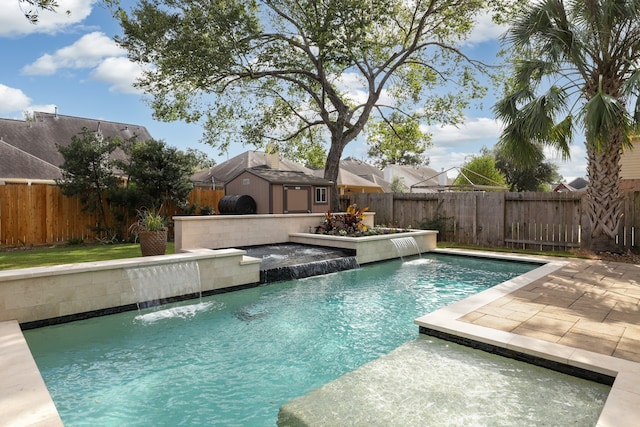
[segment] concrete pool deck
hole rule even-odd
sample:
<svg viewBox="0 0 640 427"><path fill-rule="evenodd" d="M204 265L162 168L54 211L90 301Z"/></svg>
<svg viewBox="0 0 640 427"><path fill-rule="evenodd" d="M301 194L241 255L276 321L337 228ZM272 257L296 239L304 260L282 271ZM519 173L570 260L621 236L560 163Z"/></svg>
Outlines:
<svg viewBox="0 0 640 427"><path fill-rule="evenodd" d="M420 326L509 348L617 377L598 423L599 427L618 426L635 426L640 418L640 319L640 265L615 263L587 260L513 256L517 259L536 259L550 263L522 279L518 278L479 294L478 298L472 297L420 318L415 321ZM0 425L15 426L39 426L62 425L62 424L16 321L0 322L0 371L13 373L10 381L0 381ZM465 255L464 251L445 251ZM495 257L495 253L486 252L486 256ZM474 251L475 256L484 253Z"/></svg>

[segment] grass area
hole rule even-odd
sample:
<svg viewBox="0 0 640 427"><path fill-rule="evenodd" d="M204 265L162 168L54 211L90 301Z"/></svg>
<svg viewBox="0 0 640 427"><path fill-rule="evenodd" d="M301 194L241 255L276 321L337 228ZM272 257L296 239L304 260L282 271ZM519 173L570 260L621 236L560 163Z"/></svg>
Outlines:
<svg viewBox="0 0 640 427"><path fill-rule="evenodd" d="M18 269L23 268L54 265L118 259L140 257L141 255L139 244L113 244L105 245L98 244L94 245L75 245L48 247L29 249L16 248L0 251L0 270ZM167 245L167 254L174 254L174 244L170 241Z"/></svg>
<svg viewBox="0 0 640 427"><path fill-rule="evenodd" d="M459 244L450 242L438 242L438 248L452 248L459 249L480 250L494 252L523 254L528 255L532 255L549 256L571 258L583 258L586 256L583 256L578 253L567 251L540 251L528 249L524 250L523 249L509 248L485 247Z"/></svg>

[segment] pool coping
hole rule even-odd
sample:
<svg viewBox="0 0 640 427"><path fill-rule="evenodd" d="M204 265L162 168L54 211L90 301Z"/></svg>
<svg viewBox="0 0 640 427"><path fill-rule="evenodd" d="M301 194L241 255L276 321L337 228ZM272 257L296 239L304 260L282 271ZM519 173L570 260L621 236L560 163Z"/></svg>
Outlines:
<svg viewBox="0 0 640 427"><path fill-rule="evenodd" d="M416 319L414 323L420 327L433 330L478 342L506 349L612 377L615 379L596 427L614 427L636 426L640 415L640 363L525 336L473 324L458 319L506 295L556 271L567 265L570 261L562 261L548 257L538 257L497 254L491 252L438 249L432 252L440 253L520 261L544 262L545 264L529 272L458 302Z"/></svg>

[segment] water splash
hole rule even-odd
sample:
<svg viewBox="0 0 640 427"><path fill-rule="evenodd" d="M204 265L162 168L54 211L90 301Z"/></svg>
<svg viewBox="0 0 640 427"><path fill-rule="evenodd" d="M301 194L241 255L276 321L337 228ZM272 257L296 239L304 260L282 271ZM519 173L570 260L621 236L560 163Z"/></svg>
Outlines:
<svg viewBox="0 0 640 427"><path fill-rule="evenodd" d="M196 304L184 305L138 315L133 320L144 324L149 324L168 319L190 319L194 317L199 313L213 309L221 309L224 305L211 300L210 302L201 302Z"/></svg>
<svg viewBox="0 0 640 427"><path fill-rule="evenodd" d="M404 256L417 255L421 257L420 249L414 237L401 237L389 239L395 248L399 256L402 260Z"/></svg>

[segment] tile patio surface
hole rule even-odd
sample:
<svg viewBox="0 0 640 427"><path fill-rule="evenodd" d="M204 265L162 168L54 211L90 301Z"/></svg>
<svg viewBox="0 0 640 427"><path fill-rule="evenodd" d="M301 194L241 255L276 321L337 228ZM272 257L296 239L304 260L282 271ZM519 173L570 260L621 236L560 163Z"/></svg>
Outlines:
<svg viewBox="0 0 640 427"><path fill-rule="evenodd" d="M459 320L473 324L603 354L640 363L640 265L575 259L560 269L461 317Z"/></svg>

